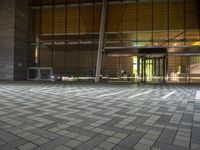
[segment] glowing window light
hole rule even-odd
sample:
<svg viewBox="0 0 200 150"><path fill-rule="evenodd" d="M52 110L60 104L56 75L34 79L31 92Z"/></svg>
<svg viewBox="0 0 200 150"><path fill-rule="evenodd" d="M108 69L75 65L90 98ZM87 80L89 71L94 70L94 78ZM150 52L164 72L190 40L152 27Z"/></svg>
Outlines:
<svg viewBox="0 0 200 150"><path fill-rule="evenodd" d="M200 41L196 42L195 42L191 45L196 46L200 46Z"/></svg>
<svg viewBox="0 0 200 150"><path fill-rule="evenodd" d="M38 51L39 51L37 47L35 50L35 62L37 65L38 61Z"/></svg>

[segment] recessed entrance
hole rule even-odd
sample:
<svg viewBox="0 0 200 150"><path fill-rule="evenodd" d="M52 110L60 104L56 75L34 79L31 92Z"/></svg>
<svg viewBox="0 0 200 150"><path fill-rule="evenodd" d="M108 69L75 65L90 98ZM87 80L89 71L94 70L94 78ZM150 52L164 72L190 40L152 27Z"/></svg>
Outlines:
<svg viewBox="0 0 200 150"><path fill-rule="evenodd" d="M164 55L162 56L134 56L133 59L133 76L138 80L136 81L142 82L159 83L163 83L165 82L166 72L166 56Z"/></svg>

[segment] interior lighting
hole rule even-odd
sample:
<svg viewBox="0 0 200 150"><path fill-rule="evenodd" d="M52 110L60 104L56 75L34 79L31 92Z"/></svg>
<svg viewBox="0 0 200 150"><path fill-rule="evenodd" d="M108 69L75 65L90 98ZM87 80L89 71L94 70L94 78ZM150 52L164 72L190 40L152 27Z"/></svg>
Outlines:
<svg viewBox="0 0 200 150"><path fill-rule="evenodd" d="M200 46L200 41L196 42L195 42L191 45L196 46Z"/></svg>
<svg viewBox="0 0 200 150"><path fill-rule="evenodd" d="M37 47L35 50L35 62L37 65L38 61L38 51L39 51Z"/></svg>

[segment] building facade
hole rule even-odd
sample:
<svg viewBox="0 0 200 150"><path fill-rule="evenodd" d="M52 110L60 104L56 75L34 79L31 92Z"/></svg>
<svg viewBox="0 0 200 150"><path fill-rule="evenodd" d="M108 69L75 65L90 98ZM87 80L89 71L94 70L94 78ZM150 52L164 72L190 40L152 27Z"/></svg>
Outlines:
<svg viewBox="0 0 200 150"><path fill-rule="evenodd" d="M54 74L63 77L63 79L73 79L78 80L85 79L89 79L93 80L100 75L103 80L114 80L140 82L179 82L183 83L200 82L200 8L199 0L34 0L27 2L24 0L1 0L0 13L1 26L0 29L1 37L0 44L1 60L0 79L27 79L26 71L28 67L45 67L39 76L48 76L48 71L44 71L46 67L52 68ZM38 73L32 70L28 74L31 79L38 79Z"/></svg>

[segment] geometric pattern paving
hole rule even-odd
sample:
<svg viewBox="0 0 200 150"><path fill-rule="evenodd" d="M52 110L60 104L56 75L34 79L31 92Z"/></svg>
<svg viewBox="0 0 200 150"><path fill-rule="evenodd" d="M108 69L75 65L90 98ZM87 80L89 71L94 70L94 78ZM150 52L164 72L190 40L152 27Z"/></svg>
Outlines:
<svg viewBox="0 0 200 150"><path fill-rule="evenodd" d="M196 85L154 85L111 83L103 83L99 84L89 83L53 82L55 83L45 82L0 82L0 150L93 150L180 150L200 150L200 100L195 100L196 91L200 90L200 86Z"/></svg>

